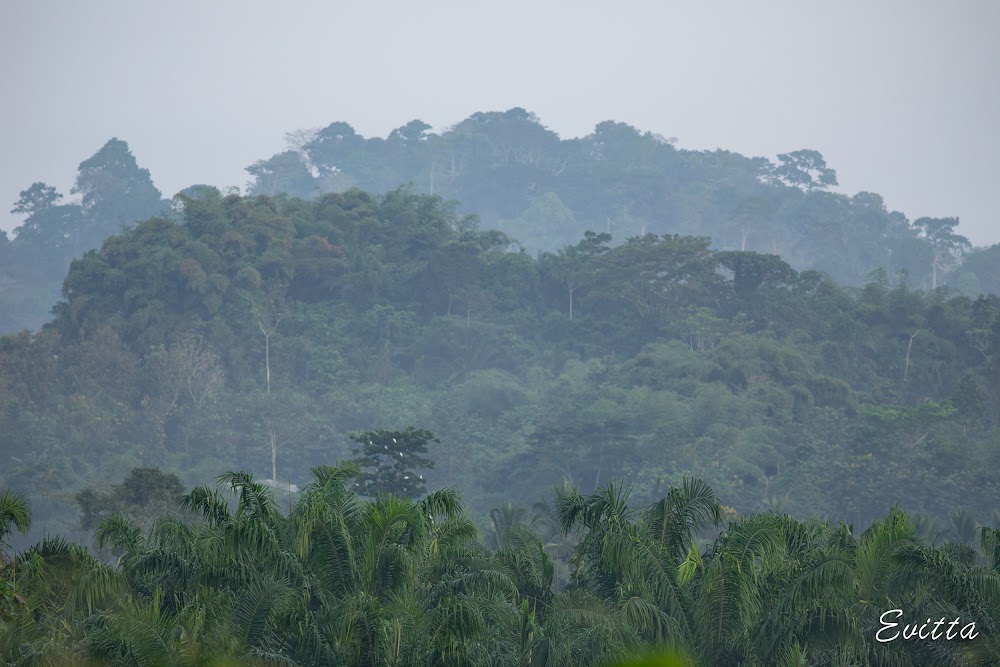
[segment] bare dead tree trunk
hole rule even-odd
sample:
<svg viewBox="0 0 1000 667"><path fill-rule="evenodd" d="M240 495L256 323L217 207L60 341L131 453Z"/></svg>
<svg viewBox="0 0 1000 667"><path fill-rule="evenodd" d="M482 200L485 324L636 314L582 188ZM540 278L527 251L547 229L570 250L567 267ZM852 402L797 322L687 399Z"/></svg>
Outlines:
<svg viewBox="0 0 1000 667"><path fill-rule="evenodd" d="M918 328L910 337L905 357L904 375L901 388L901 392L905 387L908 377L908 371L910 363L910 354L914 338L917 336L920 330Z"/></svg>
<svg viewBox="0 0 1000 667"><path fill-rule="evenodd" d="M276 458L277 446L276 435L274 431L269 417L265 417L264 422L270 446L271 452L272 474L271 479L277 483L276 464Z"/></svg>
<svg viewBox="0 0 1000 667"><path fill-rule="evenodd" d="M992 357L990 353L990 330L983 328L966 331L966 335L970 338L974 346L988 363L992 361Z"/></svg>
<svg viewBox="0 0 1000 667"><path fill-rule="evenodd" d="M568 279L565 283L568 295L569 315L569 319L572 320L574 315L574 294L579 288L583 286L583 282L578 282Z"/></svg>
<svg viewBox="0 0 1000 667"><path fill-rule="evenodd" d="M269 338L274 333L283 317L276 304L272 301L273 325L266 329L260 316L258 314L257 321L260 329L265 339L265 357L266 385L267 393L270 392L270 374L269 351Z"/></svg>
<svg viewBox="0 0 1000 667"><path fill-rule="evenodd" d="M268 394L270 390L270 377L269 354L269 339L271 332L264 329L263 324L258 320L259 326L265 338L265 357L266 379L266 389Z"/></svg>

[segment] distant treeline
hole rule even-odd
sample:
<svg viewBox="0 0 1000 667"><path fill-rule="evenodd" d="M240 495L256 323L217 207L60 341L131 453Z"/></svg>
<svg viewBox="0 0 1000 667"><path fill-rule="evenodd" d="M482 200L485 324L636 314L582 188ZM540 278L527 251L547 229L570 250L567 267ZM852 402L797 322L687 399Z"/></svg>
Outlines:
<svg viewBox="0 0 1000 667"><path fill-rule="evenodd" d="M873 270L884 269L890 276L906 270L913 285L930 289L946 283L972 296L1000 292L1000 244L973 252L968 240L956 233L957 218L908 218L900 212L887 210L880 195L864 191L852 197L826 191L838 184L836 174L818 151L803 149L777 155L777 162L724 151L694 151L675 148L675 140L611 121L602 122L586 137L563 140L522 107L502 112L480 112L437 134L417 119L391 132L387 138L359 136L349 124L337 121L322 129L288 133L288 150L250 166L250 193L271 194L286 193L306 198L355 187L380 194L411 182L417 191L459 201L462 211L479 214L484 227L502 230L525 245L529 252L556 250L576 243L586 230L611 233L617 242L647 233L709 236L718 250L749 250L778 254L796 269L819 269L845 285L862 285Z"/></svg>
<svg viewBox="0 0 1000 667"><path fill-rule="evenodd" d="M336 122L321 130L288 133L288 150L249 166L251 194L287 194L308 199L354 187L381 194L411 183L414 191L460 201L460 211L478 214L484 229L501 229L533 254L575 244L587 230L612 234L615 244L646 233L708 236L718 250L748 250L779 255L796 270L820 270L844 285L865 284L872 271L882 269L891 277L905 270L910 284L927 290L946 284L974 298L982 293L1000 293L1000 245L975 249L957 232L957 218L915 218L887 210L880 195L866 191L851 197L826 191L837 184L836 174L817 151L802 149L779 155L776 162L723 151L677 150L674 141L612 121L602 122L585 138L562 140L522 108L476 114L439 134L417 119L380 138L362 138L346 123ZM0 334L38 328L46 321L70 261L127 226L169 210L170 204L154 187L147 170L139 168L124 141L114 139L81 165L73 191L80 202L67 204L53 187L37 182L23 191L12 212L26 217L10 239L0 231Z"/></svg>

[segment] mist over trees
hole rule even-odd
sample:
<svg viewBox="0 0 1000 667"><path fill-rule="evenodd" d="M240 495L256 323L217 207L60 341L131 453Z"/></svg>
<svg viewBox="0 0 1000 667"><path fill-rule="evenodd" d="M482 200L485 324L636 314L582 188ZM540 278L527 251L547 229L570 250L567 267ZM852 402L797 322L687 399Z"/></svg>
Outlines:
<svg viewBox="0 0 1000 667"><path fill-rule="evenodd" d="M21 192L11 212L26 217L10 239L5 233L0 239L0 332L11 333L25 329L39 329L49 318L49 311L58 299L62 282L71 261L89 250L100 247L105 238L121 231L124 226L165 212L169 205L154 186L148 170L139 168L126 143L112 138L95 154L80 164L75 184L70 194L79 197L79 202L65 203L63 194L45 183L36 182Z"/></svg>
<svg viewBox="0 0 1000 667"><path fill-rule="evenodd" d="M363 496L352 491L359 472L354 464L315 467L301 495L284 510L267 487L245 472L225 472L213 486L198 486L177 500L178 516L163 515L148 530L121 513L103 518L95 533L99 548L112 552L112 565L75 544L51 537L0 565L0 657L6 664L199 665L641 665L688 667L695 665L779 665L996 664L998 641L998 530L982 530L982 553L963 541L931 544L917 521L895 508L860 533L844 523L799 520L772 512L739 517L700 480L686 479L646 506L634 504L627 486L610 482L588 494L563 484L549 506L504 505L492 511L485 532L478 530L453 488L412 499L393 495ZM31 524L30 506L24 496L0 493L0 541ZM649 662L624 661L654 649L670 653ZM935 642L909 639L910 626Z"/></svg>
<svg viewBox="0 0 1000 667"><path fill-rule="evenodd" d="M391 132L387 138L364 138L345 122L336 122L322 129L288 134L289 150L249 166L251 194L286 193L307 198L355 187L380 194L410 182L417 192L460 201L461 210L479 215L484 228L497 228L523 243L529 252L554 251L576 242L586 230L611 233L618 242L636 235L671 233L711 237L715 248L778 254L795 269L820 269L842 284L861 285L872 271L882 268L892 275L906 270L913 285L931 289L947 282L971 295L1000 291L1000 285L972 266L960 271L962 257L972 246L954 231L957 219L908 219L901 213L888 210L879 195L865 191L851 197L827 191L838 184L836 173L818 151L803 149L777 155L776 162L723 151L678 150L673 140L612 121L600 122L591 134L577 139L563 139L543 126L537 116L519 107L503 112L480 112L438 133L417 119Z"/></svg>
<svg viewBox="0 0 1000 667"><path fill-rule="evenodd" d="M196 184L165 202L122 141L114 139L80 166L72 204L44 182L27 187L13 209L26 218L12 238L1 238L0 357L0 660L28 665L69 654L101 664L599 664L674 644L700 664L926 664L996 664L1000 515L1000 246L972 248L951 217L909 220L872 193L835 195L836 174L817 151L799 149L769 160L678 149L668 140L609 121L582 139L562 140L524 109L476 114L439 135L415 120L382 139L364 139L344 122L290 136L289 150L252 165L249 195ZM973 644L872 646L880 612L904 604L917 616L968 616L988 639Z"/></svg>
<svg viewBox="0 0 1000 667"><path fill-rule="evenodd" d="M715 251L707 237L646 234L613 246L607 234L590 233L571 246L533 258L499 230L486 230L441 199L402 189L378 196L355 190L314 198L224 195L206 187L176 198L170 215L143 221L72 262L53 321L40 331L0 338L0 439L7 460L2 483L35 493L39 522L70 512L64 492L89 479L114 483L135 467L154 466L178 473L186 483L203 482L235 463L276 483L301 485L312 466L354 457L350 433L413 427L433 432L439 442L427 440L427 485L458 484L477 513L513 497L536 498L564 478L590 490L610 479L629 479L642 503L682 475L701 477L741 513L771 507L845 518L882 514L894 503L942 517L957 506L975 508L982 520L995 508L1000 316L998 297L915 290L906 279L876 272L862 288L843 288L819 272L795 270L779 257L750 251Z"/></svg>
<svg viewBox="0 0 1000 667"><path fill-rule="evenodd" d="M337 121L322 129L289 131L286 151L248 166L250 194L286 194L307 199L356 187L379 194L410 184L415 192L459 201L459 211L478 215L483 229L498 229L525 246L530 254L555 251L576 243L586 231L610 233L616 243L648 233L709 236L715 249L778 254L794 268L820 270L844 285L861 286L880 267L891 276L905 270L912 285L928 290L946 284L971 296L1000 292L1000 280L990 259L1000 246L974 249L955 229L957 218L908 218L886 208L880 196L866 191L850 197L827 191L838 184L835 172L818 151L803 149L777 155L776 162L723 151L692 151L675 148L676 141L612 121L600 122L589 136L562 140L530 112L517 107L504 112L479 112L439 133L418 119L393 130L387 138L359 136L349 124ZM70 204L48 184L36 182L25 189L11 211L25 218L12 235L0 234L0 333L39 328L48 318L69 262L126 226L165 212L169 205L152 184L148 170L139 168L124 141L113 139L80 165ZM207 186L190 186L185 195Z"/></svg>

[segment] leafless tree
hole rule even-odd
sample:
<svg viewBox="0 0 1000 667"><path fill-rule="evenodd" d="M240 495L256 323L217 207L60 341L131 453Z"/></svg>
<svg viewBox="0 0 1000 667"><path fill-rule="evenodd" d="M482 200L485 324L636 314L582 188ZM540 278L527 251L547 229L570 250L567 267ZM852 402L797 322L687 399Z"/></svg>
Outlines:
<svg viewBox="0 0 1000 667"><path fill-rule="evenodd" d="M208 347L204 340L197 334L189 333L168 349L162 346L155 354L153 365L162 388L167 407L164 418L169 415L183 397L187 396L195 407L201 408L205 401L215 394L224 385L224 371L221 361L216 353Z"/></svg>
<svg viewBox="0 0 1000 667"><path fill-rule="evenodd" d="M276 289L270 291L265 304L253 306L253 314L265 340L265 355L266 389L270 393L271 376L270 361L270 338L276 330L284 316L284 290Z"/></svg>
<svg viewBox="0 0 1000 667"><path fill-rule="evenodd" d="M271 421L269 417L264 417L263 421L265 428L265 432L268 438L271 454L272 474L271 479L276 482L277 481L276 466L276 455L279 444Z"/></svg>

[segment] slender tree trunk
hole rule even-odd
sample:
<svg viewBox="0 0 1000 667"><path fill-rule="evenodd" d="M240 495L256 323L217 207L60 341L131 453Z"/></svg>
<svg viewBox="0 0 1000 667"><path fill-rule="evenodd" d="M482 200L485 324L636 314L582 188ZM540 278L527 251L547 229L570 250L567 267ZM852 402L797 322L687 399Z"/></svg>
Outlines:
<svg viewBox="0 0 1000 667"><path fill-rule="evenodd" d="M918 328L910 337L905 357L904 375L901 388L901 393L905 387L908 377L908 371L910 363L910 354L912 347L913 340L920 331Z"/></svg>
<svg viewBox="0 0 1000 667"><path fill-rule="evenodd" d="M269 352L269 341L270 335L272 335L280 322L280 318L276 318L275 324L270 330L266 330L263 326L262 322L258 319L258 324L265 339L265 360L266 382L266 389L268 394L270 391L270 375Z"/></svg>
<svg viewBox="0 0 1000 667"><path fill-rule="evenodd" d="M266 377L266 384L267 394L270 390L270 378L269 355L269 335L265 333L265 355Z"/></svg>
<svg viewBox="0 0 1000 667"><path fill-rule="evenodd" d="M580 285L574 285L567 282L567 287L569 306L569 319L572 320L574 313L574 292L578 289Z"/></svg>
<svg viewBox="0 0 1000 667"><path fill-rule="evenodd" d="M276 435L274 431L269 417L265 417L264 421L269 441L271 452L272 475L271 479L275 482L277 482L276 466L276 454L277 448Z"/></svg>
<svg viewBox="0 0 1000 667"><path fill-rule="evenodd" d="M266 383L267 393L270 393L270 374L269 351L269 337L275 332L283 317L279 310L278 306L272 298L271 305L273 313L273 324L269 329L265 329L261 315L255 311L259 327L265 339L265 359Z"/></svg>

